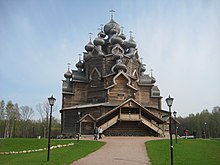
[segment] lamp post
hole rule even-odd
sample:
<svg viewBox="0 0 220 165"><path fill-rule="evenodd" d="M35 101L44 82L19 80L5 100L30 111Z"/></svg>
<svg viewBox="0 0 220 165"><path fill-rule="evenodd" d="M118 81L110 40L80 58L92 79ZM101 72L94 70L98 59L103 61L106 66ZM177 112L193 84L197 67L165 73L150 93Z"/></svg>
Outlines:
<svg viewBox="0 0 220 165"><path fill-rule="evenodd" d="M79 117L78 124L79 124L78 131L78 141L79 143L79 139L81 134L81 126L80 117L81 113L82 112L78 111L78 119Z"/></svg>
<svg viewBox="0 0 220 165"><path fill-rule="evenodd" d="M177 133L176 120L175 122L175 139L177 145ZM175 111L173 113L175 121L176 119L177 112Z"/></svg>
<svg viewBox="0 0 220 165"><path fill-rule="evenodd" d="M204 123L205 127L205 139L207 136L206 131L207 133L206 129L207 123L206 122Z"/></svg>
<svg viewBox="0 0 220 165"><path fill-rule="evenodd" d="M170 140L170 144L171 158L171 165L173 165L173 152L172 137L171 122L171 108L174 98L172 98L169 96L166 100L166 102L169 108L169 128Z"/></svg>
<svg viewBox="0 0 220 165"><path fill-rule="evenodd" d="M16 122L16 117L14 117L14 121L13 132L13 138L15 138L15 134L16 128L15 130Z"/></svg>
<svg viewBox="0 0 220 165"><path fill-rule="evenodd" d="M47 161L49 161L50 157L50 142L51 136L50 138L51 130L51 126L52 112L52 107L54 104L56 100L52 95L49 99L48 97L48 101L51 107L50 112L49 128L48 139L48 150L47 157Z"/></svg>

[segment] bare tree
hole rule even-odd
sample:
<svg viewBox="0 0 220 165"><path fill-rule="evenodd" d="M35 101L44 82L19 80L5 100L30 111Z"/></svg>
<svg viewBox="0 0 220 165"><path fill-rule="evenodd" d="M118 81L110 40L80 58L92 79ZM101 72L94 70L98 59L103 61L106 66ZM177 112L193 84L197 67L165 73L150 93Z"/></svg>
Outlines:
<svg viewBox="0 0 220 165"><path fill-rule="evenodd" d="M41 117L41 121L43 126L43 133L45 138L47 137L48 131L48 124L49 118L50 106L48 102L48 101L43 102L45 103L39 104L37 105L36 108L39 113Z"/></svg>
<svg viewBox="0 0 220 165"><path fill-rule="evenodd" d="M25 137L31 137L32 133L32 124L31 119L33 116L34 112L32 108L28 106L21 106L20 108L20 112L22 123L21 121L22 127L22 136Z"/></svg>
<svg viewBox="0 0 220 165"><path fill-rule="evenodd" d="M24 121L31 120L32 116L33 118L34 112L34 111L31 107L27 106L22 106L20 107L20 111L21 119Z"/></svg>

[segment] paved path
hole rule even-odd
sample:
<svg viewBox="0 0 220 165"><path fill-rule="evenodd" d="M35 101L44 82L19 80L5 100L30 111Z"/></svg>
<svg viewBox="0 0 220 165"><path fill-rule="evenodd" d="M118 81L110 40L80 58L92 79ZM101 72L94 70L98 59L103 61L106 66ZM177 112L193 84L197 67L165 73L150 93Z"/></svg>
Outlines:
<svg viewBox="0 0 220 165"><path fill-rule="evenodd" d="M105 145L95 152L94 152L87 156L77 161L72 163L72 165L126 165L151 165L151 164L147 155L144 143L145 141L158 139L160 138L150 137L106 137L102 140L108 143L105 144Z"/></svg>

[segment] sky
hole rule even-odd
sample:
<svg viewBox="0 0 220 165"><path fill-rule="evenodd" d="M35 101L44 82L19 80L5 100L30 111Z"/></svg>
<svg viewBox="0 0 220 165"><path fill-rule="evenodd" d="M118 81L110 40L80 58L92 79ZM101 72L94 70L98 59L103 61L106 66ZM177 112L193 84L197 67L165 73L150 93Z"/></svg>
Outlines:
<svg viewBox="0 0 220 165"><path fill-rule="evenodd" d="M61 99L63 74L67 71L67 63L71 63L71 69L75 69L75 65L79 60L78 54L85 52L84 47L89 41L89 33L93 32L92 39L96 37L100 24L105 24L109 22L111 17L110 9L115 10L114 19L119 24L124 27L124 32L128 38L130 30L136 42L139 55L143 60L147 67L146 74L150 74L150 69L153 69L153 75L157 80L156 84L160 89L162 98L162 109L168 110L165 100L169 95L174 98L172 110L177 112L177 116L185 117L192 113L200 113L203 109L207 109L211 112L214 106L220 106L220 0L214 0L139 0L135 1L131 0L113 0L109 1L97 0L90 1L84 0L77 1L67 0L0 0L0 100L8 101L11 100L20 106L27 105L31 107L35 110L35 117L39 115L36 109L36 105L45 102L52 94L56 99L56 109L53 115L60 119Z"/></svg>

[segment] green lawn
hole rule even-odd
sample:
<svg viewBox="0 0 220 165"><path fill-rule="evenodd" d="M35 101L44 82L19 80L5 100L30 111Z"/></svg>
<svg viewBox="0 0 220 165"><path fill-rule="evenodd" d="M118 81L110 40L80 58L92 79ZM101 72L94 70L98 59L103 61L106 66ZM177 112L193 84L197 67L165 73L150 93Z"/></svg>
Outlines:
<svg viewBox="0 0 220 165"><path fill-rule="evenodd" d="M218 140L192 139L179 139L177 145L173 139L173 143L174 149L173 151L174 155L174 164L177 165L220 165L220 141ZM170 144L169 140L160 140L156 141L150 141L145 143L148 153L150 159L152 163L152 165L170 165Z"/></svg>
<svg viewBox="0 0 220 165"><path fill-rule="evenodd" d="M3 165L20 165L18 164L27 165L38 165L43 164L64 165L68 165L72 162L81 158L89 154L90 153L95 151L105 144L104 142L94 141L88 141L82 140L78 142L74 140L51 140L51 146L67 144L71 143L75 144L72 146L55 149L51 150L50 153L50 160L51 161L47 162L47 149L46 151L30 153L18 154L4 155L0 155L0 164ZM15 151L31 150L36 149L47 148L47 139L18 139L14 138L16 139L0 139L0 152Z"/></svg>

